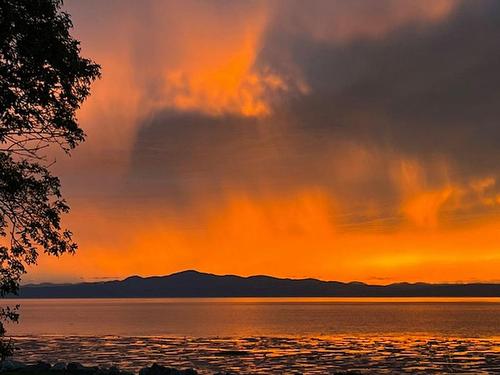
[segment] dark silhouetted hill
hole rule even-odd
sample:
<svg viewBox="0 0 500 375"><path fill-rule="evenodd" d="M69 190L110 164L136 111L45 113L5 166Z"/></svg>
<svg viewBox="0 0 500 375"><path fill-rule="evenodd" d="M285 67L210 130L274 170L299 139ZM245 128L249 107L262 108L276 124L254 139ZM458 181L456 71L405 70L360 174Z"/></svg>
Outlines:
<svg viewBox="0 0 500 375"><path fill-rule="evenodd" d="M232 275L223 276L199 272L190 270L172 274L167 276L144 277L132 276L120 281L110 281L70 284L50 284L26 285L21 288L19 297L24 298L137 298L176 297L500 297L500 284L473 283L469 284L437 284L415 283L399 283L387 285L370 285L359 282L346 283L333 281L323 281L315 279L284 279L267 276L259 276L243 277Z"/></svg>

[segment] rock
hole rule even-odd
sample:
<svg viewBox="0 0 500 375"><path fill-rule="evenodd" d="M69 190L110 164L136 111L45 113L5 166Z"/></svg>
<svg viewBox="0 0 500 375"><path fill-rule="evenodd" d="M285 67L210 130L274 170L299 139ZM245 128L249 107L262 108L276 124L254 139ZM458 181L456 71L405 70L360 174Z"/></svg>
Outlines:
<svg viewBox="0 0 500 375"><path fill-rule="evenodd" d="M75 362L69 362L66 369L71 372L76 371L83 370L86 368L81 363Z"/></svg>
<svg viewBox="0 0 500 375"><path fill-rule="evenodd" d="M107 373L110 375L117 375L121 374L121 373L118 367L116 366L112 366L108 369Z"/></svg>
<svg viewBox="0 0 500 375"><path fill-rule="evenodd" d="M117 366L112 366L108 368L106 367L100 368L96 368L95 374L98 375L135 375L134 373L120 370Z"/></svg>
<svg viewBox="0 0 500 375"><path fill-rule="evenodd" d="M57 362L52 366L51 370L56 371L62 371L66 370L66 363L62 362Z"/></svg>
<svg viewBox="0 0 500 375"><path fill-rule="evenodd" d="M166 367L159 365L155 363L151 367L147 367L140 370L139 375L197 375L197 372L193 369L178 370L174 368Z"/></svg>
<svg viewBox="0 0 500 375"><path fill-rule="evenodd" d="M23 368L27 367L26 366L24 363L17 361L9 359L2 361L0 368L0 371L8 371L17 370Z"/></svg>
<svg viewBox="0 0 500 375"><path fill-rule="evenodd" d="M87 367L77 362L72 362L68 364L66 368L67 372L71 374L83 374L81 375L88 374L92 374L97 373L99 369L97 366L91 367Z"/></svg>
<svg viewBox="0 0 500 375"><path fill-rule="evenodd" d="M49 363L40 361L33 365L30 365L26 366L26 370L33 373L42 373L51 369L51 365Z"/></svg>

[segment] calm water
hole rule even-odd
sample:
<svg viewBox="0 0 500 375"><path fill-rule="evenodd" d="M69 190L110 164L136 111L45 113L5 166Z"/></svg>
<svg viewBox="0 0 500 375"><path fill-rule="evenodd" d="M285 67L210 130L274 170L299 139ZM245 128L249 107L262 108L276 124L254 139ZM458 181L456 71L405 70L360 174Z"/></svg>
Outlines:
<svg viewBox="0 0 500 375"><path fill-rule="evenodd" d="M134 371L153 362L196 368L203 373L232 370L247 373L288 373L292 371L315 374L354 369L361 372L423 372L500 373L500 298L462 299L410 299L256 298L236 298L232 299L93 299L19 300L12 303L21 303L21 325L8 327L10 333L14 335L21 349L17 355L21 359L32 361L40 359L69 361L76 360L90 364L116 364Z"/></svg>
<svg viewBox="0 0 500 375"><path fill-rule="evenodd" d="M10 331L17 335L167 335L201 337L216 336L245 336L262 335L309 336L347 334L430 334L475 337L500 336L500 298L482 299L407 299L401 298L387 299L359 298L345 299L323 298L249 298L209 299L81 299L21 300L14 302L21 304L21 324L10 327Z"/></svg>

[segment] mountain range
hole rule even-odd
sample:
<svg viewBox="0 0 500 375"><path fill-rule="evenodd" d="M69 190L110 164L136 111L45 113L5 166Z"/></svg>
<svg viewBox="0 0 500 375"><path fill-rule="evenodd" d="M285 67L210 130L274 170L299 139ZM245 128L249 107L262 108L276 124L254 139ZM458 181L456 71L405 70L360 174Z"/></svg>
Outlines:
<svg viewBox="0 0 500 375"><path fill-rule="evenodd" d="M32 284L22 286L17 297L24 298L142 298L177 297L500 297L500 284L490 283L448 284L408 283L398 283L387 285L371 285L360 282L353 282L323 281L316 279L295 279L279 278L261 275L246 277L231 275L217 275L190 270L164 276L144 277L132 276L122 280L78 283L72 284Z"/></svg>

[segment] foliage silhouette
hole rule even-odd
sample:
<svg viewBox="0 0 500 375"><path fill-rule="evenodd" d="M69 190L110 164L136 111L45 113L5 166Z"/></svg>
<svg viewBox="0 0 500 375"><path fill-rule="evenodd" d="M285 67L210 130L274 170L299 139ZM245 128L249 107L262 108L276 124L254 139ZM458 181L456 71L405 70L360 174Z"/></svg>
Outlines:
<svg viewBox="0 0 500 375"><path fill-rule="evenodd" d="M61 195L59 179L51 174L48 153L52 148L61 148L67 153L85 139L85 134L78 124L75 113L90 92L90 84L100 76L100 66L90 60L81 57L79 41L73 39L69 32L72 27L70 16L61 10L63 0L0 0L0 295L17 294L21 278L26 271L26 265L36 264L39 251L58 256L63 253L73 253L77 248L70 231L61 227L61 214L68 212L69 208ZM0 355L2 359L11 354L13 347L10 341L5 340L4 322L18 320L17 307L0 309Z"/></svg>

